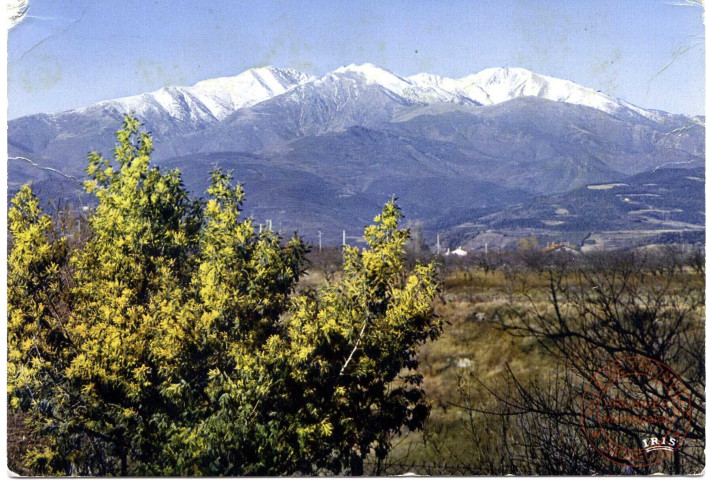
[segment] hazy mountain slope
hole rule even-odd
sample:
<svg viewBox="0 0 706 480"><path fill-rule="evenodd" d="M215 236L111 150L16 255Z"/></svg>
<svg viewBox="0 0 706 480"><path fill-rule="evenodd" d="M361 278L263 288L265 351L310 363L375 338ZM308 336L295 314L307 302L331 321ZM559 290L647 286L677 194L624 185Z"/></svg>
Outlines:
<svg viewBox="0 0 706 480"><path fill-rule="evenodd" d="M469 118L452 114L447 118L415 119L415 127L388 124L376 129L355 127L339 132L304 138L267 152L268 155L280 156L290 164L329 178L337 178L355 190L365 190L373 181L388 180L393 175L419 180L437 177L461 178L494 183L499 190L514 189L535 193L543 193L567 190L575 180L601 181L621 177L620 173L612 170L593 157L576 161L572 158L559 155L548 143L546 153L532 151L522 152L508 148L507 137L495 131L496 138L482 136L469 140L466 145L421 135L411 135L406 132L420 127L420 122L432 122L434 128L446 121L456 128ZM494 203L506 203L513 199L499 200ZM538 142L536 138L528 140Z"/></svg>
<svg viewBox="0 0 706 480"><path fill-rule="evenodd" d="M627 177L618 182L590 185L559 194L536 197L487 215L479 214L456 217L454 226L446 224L444 230L451 233L444 238L452 244L479 248L488 240L492 247L504 242L515 241L523 236L534 235L542 241L565 241L592 246L599 242L612 247L630 246L655 242L704 242L704 167L691 169L664 168ZM427 228L434 229L439 227L432 222ZM494 232L492 236L483 232Z"/></svg>
<svg viewBox="0 0 706 480"><path fill-rule="evenodd" d="M591 185L557 195L541 196L523 204L480 219L494 228L502 228L519 224L535 227L547 227L546 222L556 223L553 227L563 230L575 230L596 231L610 229L653 229L658 226L667 227L681 226L687 228L703 227L704 223L704 167L695 169L661 169L632 176L615 183Z"/></svg>
<svg viewBox="0 0 706 480"><path fill-rule="evenodd" d="M253 151L307 136L318 135L354 126L376 126L391 120L397 110L411 104L406 99L396 96L378 84L360 83L355 75L341 74L330 74L277 97L249 108L241 109L214 126L202 132L195 132L182 140L183 150L200 151Z"/></svg>
<svg viewBox="0 0 706 480"><path fill-rule="evenodd" d="M662 126L634 124L595 109L529 97L510 100L497 105L479 108L455 107L451 109L435 106L413 109L397 120L391 128L410 136L439 140L474 150L477 154L492 157L501 155L519 162L553 162L560 166L564 161L589 169L602 168L626 174L632 174L668 164L697 165L703 161L703 129L691 124L684 130L672 131ZM592 181L579 170L571 177L576 180L567 182L555 190L566 189Z"/></svg>

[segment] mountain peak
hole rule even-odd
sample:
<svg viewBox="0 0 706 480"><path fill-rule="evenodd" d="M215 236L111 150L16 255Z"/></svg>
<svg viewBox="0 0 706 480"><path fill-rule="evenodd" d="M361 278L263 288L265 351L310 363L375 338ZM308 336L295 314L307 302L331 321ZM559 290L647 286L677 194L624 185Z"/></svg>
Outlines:
<svg viewBox="0 0 706 480"><path fill-rule="evenodd" d="M148 115L152 112L160 112L178 120L199 124L204 122L209 123L220 120L237 110L277 96L314 79L316 77L288 68L278 68L270 66L263 66L249 69L235 76L214 78L201 81L190 87L168 87L152 92L98 103L102 107L113 107L126 111L131 111L139 115Z"/></svg>
<svg viewBox="0 0 706 480"><path fill-rule="evenodd" d="M515 77L537 75L536 73L527 69L520 67L506 67L492 67L486 68L474 74L475 76L488 78L493 77L498 78L514 76Z"/></svg>
<svg viewBox="0 0 706 480"><path fill-rule="evenodd" d="M411 76L407 77L407 80L415 84L424 85L429 85L440 86L452 79L445 78L439 75L422 72Z"/></svg>
<svg viewBox="0 0 706 480"><path fill-rule="evenodd" d="M398 94L401 89L408 88L410 85L408 81L388 70L370 63L362 64L351 64L337 68L331 74L340 76L350 74L363 78L367 84L378 84Z"/></svg>
<svg viewBox="0 0 706 480"><path fill-rule="evenodd" d="M477 73L458 79L465 89L472 89L482 90L487 96L487 104L497 104L515 98L532 96L559 102L581 105L597 109L612 114L626 108L639 113L644 116L649 116L645 111L590 88L585 87L574 82L539 74L523 68L513 67L501 67L499 68L487 68Z"/></svg>
<svg viewBox="0 0 706 480"><path fill-rule="evenodd" d="M374 75L385 74L398 76L386 69L378 66L371 63L364 63L360 64L352 63L351 64L337 68L331 73L338 73L338 74L351 72L366 75Z"/></svg>
<svg viewBox="0 0 706 480"><path fill-rule="evenodd" d="M265 66L248 69L237 75L233 76L210 79L198 82L191 88L204 89L229 89L235 87L253 86L257 85L265 89L270 92L275 92L282 93L292 86L304 83L313 79L313 76L288 68L278 68L271 66Z"/></svg>

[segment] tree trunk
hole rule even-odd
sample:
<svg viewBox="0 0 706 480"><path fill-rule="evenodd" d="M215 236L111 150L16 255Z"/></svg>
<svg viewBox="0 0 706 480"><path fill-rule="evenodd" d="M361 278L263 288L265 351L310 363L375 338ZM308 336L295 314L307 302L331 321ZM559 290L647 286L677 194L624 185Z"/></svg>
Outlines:
<svg viewBox="0 0 706 480"><path fill-rule="evenodd" d="M354 451L351 456L351 476L360 476L364 475L363 468L363 458L358 453Z"/></svg>
<svg viewBox="0 0 706 480"><path fill-rule="evenodd" d="M128 452L127 454L127 449L125 449L121 452L120 459L120 476L124 477L128 475L127 458Z"/></svg>

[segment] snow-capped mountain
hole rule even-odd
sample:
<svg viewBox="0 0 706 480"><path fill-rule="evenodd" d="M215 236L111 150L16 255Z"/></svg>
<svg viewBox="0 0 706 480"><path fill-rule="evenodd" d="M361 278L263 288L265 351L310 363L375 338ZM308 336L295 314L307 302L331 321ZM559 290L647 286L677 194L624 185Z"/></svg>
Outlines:
<svg viewBox="0 0 706 480"><path fill-rule="evenodd" d="M632 143L633 152L643 151L634 142L660 142L679 151L693 152L702 146L698 135L668 135L677 129L702 130L702 121L686 116L646 110L572 82L537 74L521 68L492 68L458 79L447 78L425 73L404 77L372 64L352 64L318 77L292 70L269 67L253 68L235 76L206 80L189 87L168 87L149 93L105 101L80 109L54 114L29 115L9 122L9 148L11 155L22 155L61 166L68 158L79 167L86 152L96 149L106 151L112 147L114 133L126 113L133 113L155 136L155 158L166 158L200 152L233 151L253 151L285 145L290 141L308 136L341 131L354 126L378 128L391 122L404 122L418 115L439 115L453 110L492 116L495 107L530 99L585 109L571 113L570 118L594 119L600 127L609 121L607 115L622 122L612 130L622 131L624 125L630 131L621 141ZM536 104L528 111L525 103L501 109L523 125L542 115L549 105ZM576 132L580 136L597 129L589 125ZM469 134L457 131L457 137ZM601 140L594 135L590 141Z"/></svg>
<svg viewBox="0 0 706 480"><path fill-rule="evenodd" d="M639 115L651 121L660 122L665 113L646 110L593 89L585 87L570 81L537 74L522 68L489 68L459 79L451 79L425 73L414 75L407 78L409 82L422 87L432 87L469 100L482 106L498 104L512 99L524 97L534 97L593 108L614 115L634 116Z"/></svg>
<svg viewBox="0 0 706 480"><path fill-rule="evenodd" d="M537 74L528 70L520 68L489 68L457 80L458 90L468 95L482 105L497 104L514 98L531 96L549 100L594 108L610 114L617 114L623 112L630 111L654 121L660 118L660 114L643 109L590 88L585 87L570 81Z"/></svg>
<svg viewBox="0 0 706 480"><path fill-rule="evenodd" d="M593 108L611 114L636 114L653 121L659 121L663 113L646 110L593 89L582 86L573 82L538 74L522 68L489 68L459 79L448 78L426 73L421 73L407 77L402 77L380 67L368 63L360 65L353 64L334 70L331 74L341 76L356 76L365 83L378 85L411 103L448 103L466 105L495 105L515 98L526 97L534 97Z"/></svg>
<svg viewBox="0 0 706 480"><path fill-rule="evenodd" d="M362 65L353 64L339 68L321 77L317 77L288 68L262 67L247 70L236 76L205 80L188 87L168 87L152 92L100 102L84 108L52 115L51 117L73 114L92 115L103 113L114 116L130 112L160 131L165 131L163 122L175 122L179 127L202 128L220 121L239 110L273 98L313 82L317 85L343 84L350 93L351 81L354 86L377 86L401 104L448 104L478 106L495 105L515 98L534 97L593 108L614 115L640 116L647 120L659 122L666 114L662 112L649 111L570 81L537 74L523 68L489 68L462 78L454 79L426 73L403 77L378 66L367 63ZM338 94L335 86L331 90L334 96Z"/></svg>
<svg viewBox="0 0 706 480"><path fill-rule="evenodd" d="M190 87L168 87L149 93L101 102L84 108L56 114L35 114L8 122L9 154L32 160L8 163L10 193L31 180L45 190L44 196L78 197L81 184L55 172L78 177L84 175L86 153L95 149L109 156L124 114L133 113L154 136L154 162L168 168L179 168L190 191L204 192L210 167L217 166L234 170L236 179L246 183L248 213L313 236L324 224L334 228L357 228L369 219L392 193L399 195L409 217L432 222L441 230L459 225L472 225L483 216L539 195L556 195L592 184L622 183L627 177L668 167L695 169L704 162L704 119L643 109L582 85L516 68L492 68L458 79L423 73L405 77L371 64L352 64L318 77L292 70L269 67L255 68L235 76L202 81ZM497 216L493 228L504 228L503 223L560 229L568 220L530 217L543 209L536 207L528 213ZM666 205L629 203L646 211L671 205L677 210L685 207L657 192L640 198L663 199ZM651 221L625 214L621 228L652 229ZM694 172L675 177L702 178ZM702 196L694 202L703 213ZM577 217L575 229L585 224Z"/></svg>
<svg viewBox="0 0 706 480"><path fill-rule="evenodd" d="M481 105L457 89L447 88L438 84L415 81L414 77L402 77L380 67L370 64L352 64L345 67L340 67L328 75L335 77L345 77L354 78L368 85L377 85L397 96L403 101L415 104L421 104L446 103L468 105Z"/></svg>
<svg viewBox="0 0 706 480"><path fill-rule="evenodd" d="M312 80L313 76L291 69L282 69L271 67L261 67L247 70L239 75L212 79L201 81L190 87L166 87L153 92L100 102L87 108L77 110L76 113L88 113L98 110L116 110L122 112L131 112L139 118L151 120L156 117L169 118L197 127L201 127L221 120L235 111L274 97Z"/></svg>

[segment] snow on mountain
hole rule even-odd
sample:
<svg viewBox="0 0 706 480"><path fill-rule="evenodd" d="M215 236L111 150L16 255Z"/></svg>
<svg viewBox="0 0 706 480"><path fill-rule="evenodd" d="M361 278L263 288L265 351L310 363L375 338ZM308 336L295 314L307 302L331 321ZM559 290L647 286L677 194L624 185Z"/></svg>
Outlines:
<svg viewBox="0 0 706 480"><path fill-rule="evenodd" d="M463 96L481 105L489 105L501 103L515 98L531 96L559 102L581 105L597 109L610 114L626 113L639 115L653 121L659 121L660 115L614 98L601 92L580 85L570 81L537 74L522 68L506 68L489 68L459 79L451 79L423 73L406 78L415 85L426 87L435 87L451 93Z"/></svg>
<svg viewBox="0 0 706 480"><path fill-rule="evenodd" d="M377 84L387 89L396 93L400 93L407 89L414 87L409 81L385 69L369 63L359 65L353 64L344 67L340 67L332 72L332 74L341 76L342 75L351 74L359 76L364 82L372 84Z"/></svg>
<svg viewBox="0 0 706 480"><path fill-rule="evenodd" d="M189 89L196 95L202 98L216 118L221 119L240 108L247 107L289 91L291 89L315 79L316 77L291 69L280 69L272 67L263 67L248 70L234 77L226 77L201 81Z"/></svg>
<svg viewBox="0 0 706 480"><path fill-rule="evenodd" d="M485 91L492 103L499 103L516 97L534 96L559 102L581 105L597 109L612 114L626 108L642 116L653 120L658 116L653 113L617 99L598 91L580 85L570 81L537 74L528 70L520 68L490 68L458 80L464 89L479 87Z"/></svg>
<svg viewBox="0 0 706 480"><path fill-rule="evenodd" d="M238 75L201 81L190 87L168 87L149 93L104 101L73 112L80 113L107 111L114 114L131 112L138 117L155 125L177 122L190 128L201 128L219 122L236 111L273 98L307 84L314 88L320 85L329 88L332 83L344 82L349 91L356 86L379 86L396 101L403 104L435 104L439 103L483 106L496 104L516 98L529 96L594 108L613 115L640 116L653 121L661 122L666 114L643 109L570 81L537 74L523 68L489 68L459 79L448 78L426 73L404 77L369 63L341 67L321 77L317 77L291 69L264 67L250 69Z"/></svg>
<svg viewBox="0 0 706 480"><path fill-rule="evenodd" d="M18 155L32 153L64 159L112 143L112 136L126 113L133 113L155 136L155 142L163 156L175 156L221 147L232 151L251 150L286 142L297 137L340 131L353 126L375 127L392 121L408 119L429 107L437 113L459 108L492 106L523 97L534 97L560 103L579 105L607 113L624 122L657 128L662 134L704 123L696 118L643 109L572 82L537 74L521 68L492 68L458 79L423 73L405 77L368 63L360 65L352 64L318 77L292 70L269 67L254 68L234 76L201 81L190 87L168 87L149 93L100 102L86 108L53 114L36 114L10 121L8 125L11 148ZM695 136L681 136L676 140L683 149L691 151ZM660 137L664 142L671 142L672 138ZM529 119L542 112L532 111Z"/></svg>
<svg viewBox="0 0 706 480"><path fill-rule="evenodd" d="M223 119L238 109L253 105L281 94L310 81L315 77L290 69L280 69L272 67L252 68L236 76L211 79L199 82L190 87L168 87L152 92L100 102L77 112L99 109L115 109L122 112L131 112L139 118L168 117L194 126L207 125Z"/></svg>
<svg viewBox="0 0 706 480"><path fill-rule="evenodd" d="M495 105L515 98L532 96L554 101L590 107L614 115L641 116L649 120L660 122L664 115L660 113L649 111L570 81L538 74L522 68L489 68L459 79L454 79L426 73L421 73L407 77L401 77L387 70L369 63L359 65L353 64L336 69L330 75L347 76L357 78L368 84L376 84L391 92L404 101L412 103L449 103L463 105Z"/></svg>
<svg viewBox="0 0 706 480"><path fill-rule="evenodd" d="M440 83L415 81L413 77L405 78L397 75L387 70L372 64L367 63L361 65L353 64L336 69L329 75L341 77L350 77L359 79L368 84L376 84L391 92L404 102L413 103L445 103L477 105L479 104L472 100L459 90L445 88L446 84L442 80ZM441 77L435 77L447 81Z"/></svg>

